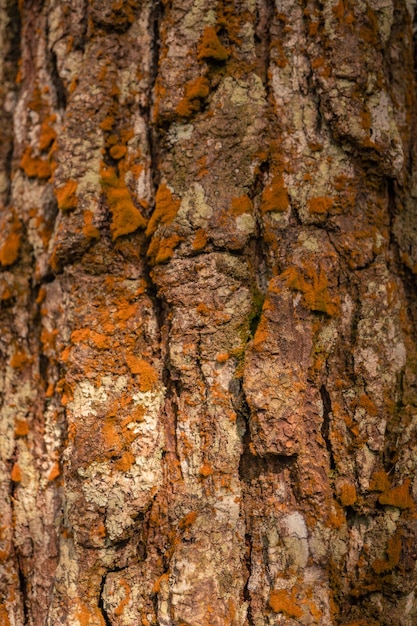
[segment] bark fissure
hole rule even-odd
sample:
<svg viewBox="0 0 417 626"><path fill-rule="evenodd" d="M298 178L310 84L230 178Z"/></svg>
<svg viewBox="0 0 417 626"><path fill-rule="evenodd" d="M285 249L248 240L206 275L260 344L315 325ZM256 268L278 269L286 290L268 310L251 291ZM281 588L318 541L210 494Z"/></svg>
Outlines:
<svg viewBox="0 0 417 626"><path fill-rule="evenodd" d="M332 446L330 438L330 434L332 413L331 399L328 391L324 384L320 388L320 393L322 401L323 407L323 420L321 428L321 432L328 452L330 469L333 470L335 469L335 464L333 454Z"/></svg>

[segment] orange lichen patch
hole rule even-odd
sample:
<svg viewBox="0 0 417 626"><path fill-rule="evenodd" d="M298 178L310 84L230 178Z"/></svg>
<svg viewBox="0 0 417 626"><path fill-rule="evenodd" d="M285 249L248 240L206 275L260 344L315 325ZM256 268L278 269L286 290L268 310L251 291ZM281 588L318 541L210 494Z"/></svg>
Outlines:
<svg viewBox="0 0 417 626"><path fill-rule="evenodd" d="M52 481L56 478L61 475L60 467L59 463L56 461L52 467L47 477L48 481Z"/></svg>
<svg viewBox="0 0 417 626"><path fill-rule="evenodd" d="M102 427L102 433L105 444L108 449L115 455L120 455L122 451L122 444L121 440L114 423L110 420L106 420Z"/></svg>
<svg viewBox="0 0 417 626"><path fill-rule="evenodd" d="M57 201L58 207L61 211L65 212L76 208L78 200L76 192L78 185L77 181L69 179L63 186L59 188L55 188L54 191Z"/></svg>
<svg viewBox="0 0 417 626"><path fill-rule="evenodd" d="M410 479L407 479L403 484L392 488L388 491L381 494L379 498L379 503L383 505L387 505L403 509L413 508L414 503L413 499L410 493Z"/></svg>
<svg viewBox="0 0 417 626"><path fill-rule="evenodd" d="M197 517L197 512L195 511L191 511L188 513L180 520L178 525L180 529L185 529L191 526L195 521Z"/></svg>
<svg viewBox="0 0 417 626"><path fill-rule="evenodd" d="M49 161L43 159L39 157L32 157L32 147L28 146L25 150L20 161L20 167L25 173L27 177L32 178L46 179L50 178L52 170Z"/></svg>
<svg viewBox="0 0 417 626"><path fill-rule="evenodd" d="M285 212L289 206L289 199L286 187L285 186L283 176L280 174L276 174L273 178L271 183L263 190L260 207L262 213L273 212Z"/></svg>
<svg viewBox="0 0 417 626"><path fill-rule="evenodd" d="M11 626L10 620L9 619L7 610L4 604L0 604L0 623L4 626Z"/></svg>
<svg viewBox="0 0 417 626"><path fill-rule="evenodd" d="M29 426L28 421L17 418L15 421L15 427L14 431L16 436L19 437L26 436L29 432Z"/></svg>
<svg viewBox="0 0 417 626"><path fill-rule="evenodd" d="M369 489L372 491L381 492L388 492L390 485L390 481L387 473L383 469L375 472L372 476L370 483Z"/></svg>
<svg viewBox="0 0 417 626"><path fill-rule="evenodd" d="M89 340L90 334L90 329L88 328L82 328L84 329L80 329L74 330L71 334L71 341L74 343L84 342Z"/></svg>
<svg viewBox="0 0 417 626"><path fill-rule="evenodd" d="M207 242L207 235L206 231L202 228L201 228L196 231L195 237L193 241L192 246L194 250L198 251L202 249L206 246Z"/></svg>
<svg viewBox="0 0 417 626"><path fill-rule="evenodd" d="M105 626L104 619L100 610L97 606L92 611L84 604L80 602L76 614L76 618L81 626L88 626L93 623L96 624L100 624L100 626Z"/></svg>
<svg viewBox="0 0 417 626"><path fill-rule="evenodd" d="M213 472L214 471L211 465L207 463L204 463L201 467L199 471L200 475L204 477L206 477L210 476Z"/></svg>
<svg viewBox="0 0 417 626"><path fill-rule="evenodd" d="M9 300L12 296L13 295L9 285L6 280L2 279L0 279L0 301L5 301Z"/></svg>
<svg viewBox="0 0 417 626"><path fill-rule="evenodd" d="M229 359L230 355L229 353L220 353L216 355L216 361L220 363L224 363Z"/></svg>
<svg viewBox="0 0 417 626"><path fill-rule="evenodd" d="M83 233L87 239L92 240L100 238L100 232L93 224L93 220L94 214L89 210L84 210L84 216Z"/></svg>
<svg viewBox="0 0 417 626"><path fill-rule="evenodd" d="M198 47L198 59L203 61L207 60L218 61L222 62L227 60L229 56L228 50L223 46L218 37L214 27L208 26L205 29Z"/></svg>
<svg viewBox="0 0 417 626"><path fill-rule="evenodd" d="M110 148L109 152L113 159L118 160L119 160L125 156L127 151L127 147L124 145L114 145Z"/></svg>
<svg viewBox="0 0 417 626"><path fill-rule="evenodd" d="M25 351L21 349L16 349L12 357L11 358L10 363L11 367L15 368L16 369L20 369L30 362L31 359L30 359Z"/></svg>
<svg viewBox="0 0 417 626"><path fill-rule="evenodd" d="M210 84L207 78L202 76L200 76L186 84L185 89L185 95L178 104L176 108L176 112L180 117L184 117L186 118L190 116L194 113L200 110L202 101L208 96L210 88Z"/></svg>
<svg viewBox="0 0 417 626"><path fill-rule="evenodd" d="M15 263L18 258L21 240L20 225L19 221L15 219L12 224L9 232L0 248L0 264L4 267L10 266Z"/></svg>
<svg viewBox="0 0 417 626"><path fill-rule="evenodd" d="M14 482L21 482L22 478L22 474L20 466L19 467L18 463L15 463L13 466L11 473L11 480Z"/></svg>
<svg viewBox="0 0 417 626"><path fill-rule="evenodd" d="M360 398L359 396L358 402L359 406L365 409L368 414L372 416L376 416L378 414L378 410L374 403L373 402L366 394L361 394Z"/></svg>
<svg viewBox="0 0 417 626"><path fill-rule="evenodd" d="M312 311L325 313L330 316L337 314L338 310L338 298L331 299L328 289L328 282L326 274L321 267L317 272L315 268L309 266L305 266L304 271L309 280L305 279L299 267L290 267L280 275L290 289L300 291L303 295L305 305Z"/></svg>
<svg viewBox="0 0 417 626"><path fill-rule="evenodd" d="M57 329L50 331L47 328L43 327L41 331L40 337L42 344L44 352L51 351L55 350L56 344L56 338L58 333Z"/></svg>
<svg viewBox="0 0 417 626"><path fill-rule="evenodd" d="M260 348L265 342L268 338L268 323L265 317L262 316L256 330L253 340L253 345L255 349Z"/></svg>
<svg viewBox="0 0 417 626"><path fill-rule="evenodd" d="M317 214L324 214L329 211L333 204L333 198L322 196L324 197L315 197L308 200L308 206L310 213Z"/></svg>
<svg viewBox="0 0 417 626"><path fill-rule="evenodd" d="M180 206L180 199L175 199L171 191L165 183L162 183L157 189L155 201L155 209L149 221L146 231L146 235L150 235L155 232L159 224L171 224L173 221L177 213Z"/></svg>
<svg viewBox="0 0 417 626"><path fill-rule="evenodd" d="M99 124L100 128L105 131L111 131L115 123L115 118L111 115L107 115Z"/></svg>
<svg viewBox="0 0 417 626"><path fill-rule="evenodd" d="M152 592L156 594L160 592L161 588L161 586L164 582L168 582L169 578L169 573L165 573L159 577L155 582L153 586Z"/></svg>
<svg viewBox="0 0 417 626"><path fill-rule="evenodd" d="M280 590L275 590L270 593L269 602L270 608L276 613L283 613L289 617L294 618L298 618L303 616L303 609L298 605L296 600L295 589L293 588L290 593L289 591L284 589Z"/></svg>
<svg viewBox="0 0 417 626"><path fill-rule="evenodd" d="M343 481L338 484L337 489L337 493L340 501L343 506L352 506L356 502L357 498L356 490L355 485L348 481Z"/></svg>
<svg viewBox="0 0 417 626"><path fill-rule="evenodd" d="M146 411L146 408L140 405L139 405L137 406L136 406L132 409L127 417L123 422L123 426L127 426L130 422L143 422Z"/></svg>
<svg viewBox="0 0 417 626"><path fill-rule="evenodd" d="M402 542L401 537L398 533L392 537L388 539L386 552L387 558L385 559L376 559L371 565L372 569L378 574L384 573L393 569L398 565L400 558L402 546Z"/></svg>
<svg viewBox="0 0 417 626"><path fill-rule="evenodd" d="M317 69L321 67L325 64L326 59L323 57L318 57L314 59L311 64L313 69Z"/></svg>
<svg viewBox="0 0 417 626"><path fill-rule="evenodd" d="M165 263L173 256L175 249L182 239L178 234L174 234L169 237L165 238L154 237L148 249L147 253L153 264L160 264Z"/></svg>
<svg viewBox="0 0 417 626"><path fill-rule="evenodd" d="M57 135L54 129L51 127L50 122L54 122L57 117L53 115L48 117L42 122L40 131L39 146L40 151L47 151L56 138Z"/></svg>
<svg viewBox="0 0 417 626"><path fill-rule="evenodd" d="M117 176L115 168L106 166L102 164L100 169L102 185L105 191L106 197L112 216L111 228L113 241L122 235L126 235L134 232L139 228L145 228L147 222L139 210L133 203L129 192L123 180Z"/></svg>
<svg viewBox="0 0 417 626"><path fill-rule="evenodd" d="M135 458L131 452L127 451L128 452L124 452L120 459L119 459L115 462L114 467L117 471L127 472L133 464L135 460Z"/></svg>
<svg viewBox="0 0 417 626"><path fill-rule="evenodd" d="M230 213L234 216L238 216L243 214L252 213L253 211L253 204L250 198L246 195L239 196L241 197L232 198L231 202L231 206Z"/></svg>
<svg viewBox="0 0 417 626"><path fill-rule="evenodd" d="M152 391L158 383L158 374L151 364L140 358L133 355L126 355L126 361L131 372L139 376L139 385L142 392Z"/></svg>
<svg viewBox="0 0 417 626"><path fill-rule="evenodd" d="M120 584L123 588L125 593L124 597L114 611L115 615L118 616L122 615L123 612L130 599L131 594L131 590L127 582L122 578L120 581Z"/></svg>

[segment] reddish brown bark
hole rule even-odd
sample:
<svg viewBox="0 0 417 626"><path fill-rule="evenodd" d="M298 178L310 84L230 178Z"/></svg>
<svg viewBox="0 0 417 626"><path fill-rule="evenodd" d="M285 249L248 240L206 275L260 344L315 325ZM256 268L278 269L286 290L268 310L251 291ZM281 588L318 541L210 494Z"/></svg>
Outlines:
<svg viewBox="0 0 417 626"><path fill-rule="evenodd" d="M358 626L413 625L417 618L415 589L416 495L416 322L417 224L415 214L415 75L412 28L415 2L340 2L245 0L21 1L0 3L1 79L1 214L0 253L1 445L0 622L6 625L219 626L303 624Z"/></svg>

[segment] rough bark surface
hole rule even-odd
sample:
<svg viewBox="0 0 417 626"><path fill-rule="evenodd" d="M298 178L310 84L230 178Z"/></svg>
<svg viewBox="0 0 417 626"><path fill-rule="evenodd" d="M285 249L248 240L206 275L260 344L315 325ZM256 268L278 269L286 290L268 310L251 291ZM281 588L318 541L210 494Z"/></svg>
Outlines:
<svg viewBox="0 0 417 626"><path fill-rule="evenodd" d="M416 295L417 241L416 89L413 50L414 0L67 0L0 0L0 162L0 349L2 365L0 379L0 623L5 626L273 626L277 625L368 626L416 625L417 465Z"/></svg>

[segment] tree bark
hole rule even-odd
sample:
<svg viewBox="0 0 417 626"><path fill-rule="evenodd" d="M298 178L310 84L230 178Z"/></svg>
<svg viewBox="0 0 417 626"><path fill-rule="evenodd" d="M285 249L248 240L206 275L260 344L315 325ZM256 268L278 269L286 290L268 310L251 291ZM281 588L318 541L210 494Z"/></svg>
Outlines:
<svg viewBox="0 0 417 626"><path fill-rule="evenodd" d="M1 406L0 439L0 622L6 626L210 626L317 625L371 626L416 624L417 461L416 298L417 250L416 88L413 40L414 0L215 0L18 0L1 0L0 129L0 294Z"/></svg>

